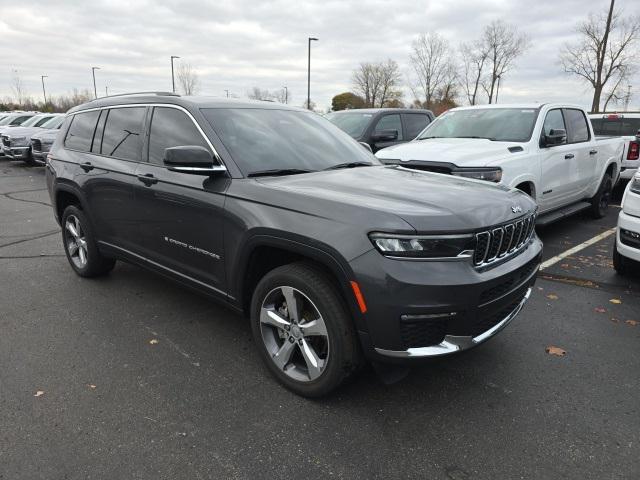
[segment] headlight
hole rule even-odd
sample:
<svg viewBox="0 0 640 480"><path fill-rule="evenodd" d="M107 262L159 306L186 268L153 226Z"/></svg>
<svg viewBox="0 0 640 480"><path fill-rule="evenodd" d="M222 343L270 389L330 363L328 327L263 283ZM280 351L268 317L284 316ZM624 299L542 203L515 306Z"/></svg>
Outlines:
<svg viewBox="0 0 640 480"><path fill-rule="evenodd" d="M640 178L636 177L633 178L630 188L630 191L637 194L640 194Z"/></svg>
<svg viewBox="0 0 640 480"><path fill-rule="evenodd" d="M370 238L375 247L385 256L394 257L429 258L454 258L459 256L467 250L473 250L475 241L473 235L414 236L412 235L399 235L380 233L371 233Z"/></svg>
<svg viewBox="0 0 640 480"><path fill-rule="evenodd" d="M452 171L453 175L477 179L499 183L502 178L502 172L501 168L461 168Z"/></svg>
<svg viewBox="0 0 640 480"><path fill-rule="evenodd" d="M27 138L25 137L10 137L11 146L27 146Z"/></svg>

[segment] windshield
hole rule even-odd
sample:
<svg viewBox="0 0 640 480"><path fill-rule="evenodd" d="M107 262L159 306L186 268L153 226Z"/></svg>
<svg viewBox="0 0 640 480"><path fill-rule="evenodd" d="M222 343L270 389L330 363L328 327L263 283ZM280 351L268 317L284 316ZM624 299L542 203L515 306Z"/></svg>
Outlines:
<svg viewBox="0 0 640 480"><path fill-rule="evenodd" d="M55 129L59 128L62 124L64 120L64 116L56 116L52 118L51 118L45 122L40 125L39 126L45 129Z"/></svg>
<svg viewBox="0 0 640 480"><path fill-rule="evenodd" d="M17 115L10 115L0 120L0 126L3 126L11 124L14 121L19 118L21 117ZM27 118L31 118L29 117L24 117Z"/></svg>
<svg viewBox="0 0 640 480"><path fill-rule="evenodd" d="M338 112L326 114L326 118L335 125L352 137L356 138L360 137L371 120L373 114L368 113L348 112L350 113Z"/></svg>
<svg viewBox="0 0 640 480"><path fill-rule="evenodd" d="M25 127L38 126L38 123L42 123L51 117L46 117L37 115L32 117L28 120L21 124L22 127Z"/></svg>
<svg viewBox="0 0 640 480"><path fill-rule="evenodd" d="M596 119L591 117L591 121L595 135L602 136L635 136L640 129L640 118L628 118L611 116L610 118L608 117Z"/></svg>
<svg viewBox="0 0 640 480"><path fill-rule="evenodd" d="M201 111L245 175L268 170L296 170L317 171L333 167L344 163L361 162L368 164L381 164L372 154L335 126L319 115L309 112L288 110L249 108L208 108Z"/></svg>
<svg viewBox="0 0 640 480"><path fill-rule="evenodd" d="M429 138L482 138L497 141L528 142L531 137L539 109L501 108L474 108L474 109L451 111L440 116L418 136L418 140Z"/></svg>

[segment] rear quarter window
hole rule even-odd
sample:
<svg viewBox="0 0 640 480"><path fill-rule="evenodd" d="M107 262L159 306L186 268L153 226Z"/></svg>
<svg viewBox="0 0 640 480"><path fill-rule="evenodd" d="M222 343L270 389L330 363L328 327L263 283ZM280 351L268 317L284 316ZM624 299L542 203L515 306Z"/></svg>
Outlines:
<svg viewBox="0 0 640 480"><path fill-rule="evenodd" d="M586 118L584 114L581 110L573 109L564 109L565 122L567 127L568 143L574 143L585 142L589 140L589 131Z"/></svg>
<svg viewBox="0 0 640 480"><path fill-rule="evenodd" d="M71 124L64 140L64 146L69 149L87 152L91 149L91 145L96 124L100 111L89 111L91 112L78 113L73 116L71 120Z"/></svg>

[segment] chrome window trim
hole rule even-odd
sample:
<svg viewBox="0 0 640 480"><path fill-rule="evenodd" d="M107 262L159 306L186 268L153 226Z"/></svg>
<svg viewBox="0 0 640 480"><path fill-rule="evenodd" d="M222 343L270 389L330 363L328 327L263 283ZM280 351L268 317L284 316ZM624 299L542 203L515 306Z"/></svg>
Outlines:
<svg viewBox="0 0 640 480"><path fill-rule="evenodd" d="M94 111L101 111L116 108L152 107L160 107L173 108L182 111L190 118L205 141L212 151L217 161L219 162L220 166L227 168L224 162L212 143L194 117L187 109L179 105L167 103L152 103L118 104L84 109L68 114L71 117L81 113L84 113ZM149 163L148 160L139 162L137 163ZM89 152L82 152L85 153L95 153ZM112 159L116 157L108 157Z"/></svg>

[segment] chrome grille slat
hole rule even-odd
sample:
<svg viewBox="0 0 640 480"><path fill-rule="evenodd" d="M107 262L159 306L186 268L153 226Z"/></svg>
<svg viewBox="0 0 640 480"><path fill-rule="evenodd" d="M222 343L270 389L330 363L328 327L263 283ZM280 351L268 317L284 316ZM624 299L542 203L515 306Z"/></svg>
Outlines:
<svg viewBox="0 0 640 480"><path fill-rule="evenodd" d="M473 258L475 266L481 266L489 264L497 260L503 259L517 252L522 248L529 243L534 233L535 227L535 213L526 217L521 218L511 223L485 231L476 234L476 250Z"/></svg>

